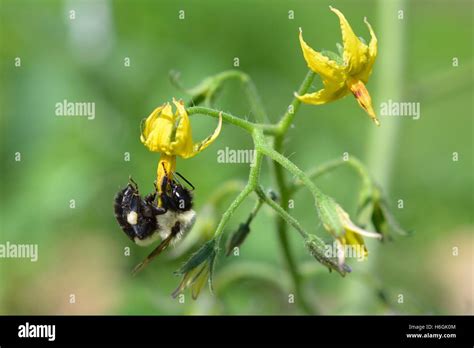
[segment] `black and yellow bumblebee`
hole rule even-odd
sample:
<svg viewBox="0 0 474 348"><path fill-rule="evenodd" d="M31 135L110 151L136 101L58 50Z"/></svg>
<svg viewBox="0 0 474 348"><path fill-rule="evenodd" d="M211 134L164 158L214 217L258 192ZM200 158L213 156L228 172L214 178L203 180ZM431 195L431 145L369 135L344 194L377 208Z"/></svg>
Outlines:
<svg viewBox="0 0 474 348"><path fill-rule="evenodd" d="M188 180L178 173L172 177L167 172L160 185L160 191L156 182L154 192L143 197L139 193L138 185L130 178L127 186L116 194L114 201L114 210L116 219L125 234L135 243L140 246L147 246L161 238L160 243L147 258L134 269L133 273L137 272L168 247L171 243L184 237L192 228L196 219L196 214L193 208L193 200L192 191L194 187ZM191 190L183 186L175 176L179 177L190 186Z"/></svg>

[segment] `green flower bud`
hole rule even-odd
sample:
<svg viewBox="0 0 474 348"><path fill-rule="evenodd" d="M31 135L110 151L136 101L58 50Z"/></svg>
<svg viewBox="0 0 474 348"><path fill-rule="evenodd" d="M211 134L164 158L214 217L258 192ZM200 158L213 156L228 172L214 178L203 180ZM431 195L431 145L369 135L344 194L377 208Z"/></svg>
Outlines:
<svg viewBox="0 0 474 348"><path fill-rule="evenodd" d="M238 228L229 238L226 245L226 256L229 256L232 251L235 247L239 247L244 241L250 232L250 226L247 222L245 223L241 223Z"/></svg>
<svg viewBox="0 0 474 348"><path fill-rule="evenodd" d="M305 240L305 245L308 250L313 257L318 261L324 265L328 267L329 270L335 270L343 276L347 273L351 272L351 268L344 263L340 266L337 258L329 257L327 255L327 251L329 246L324 243L321 239L314 235L309 235Z"/></svg>
<svg viewBox="0 0 474 348"><path fill-rule="evenodd" d="M187 288L191 288L193 300L197 298L205 282L208 281L210 289L212 293L212 280L215 261L216 260L218 243L215 239L212 239L206 243L186 261L180 269L175 272L176 275L182 275L183 277L181 282L172 295L175 298Z"/></svg>
<svg viewBox="0 0 474 348"><path fill-rule="evenodd" d="M348 214L329 196L321 195L317 203L317 207L319 215L325 229L335 237L343 250L346 245L362 249L364 259L368 254L363 237L363 236L373 238L381 239L382 235L378 233L367 231L355 225L351 220ZM343 265L345 256L342 252L339 259L339 263L340 269Z"/></svg>

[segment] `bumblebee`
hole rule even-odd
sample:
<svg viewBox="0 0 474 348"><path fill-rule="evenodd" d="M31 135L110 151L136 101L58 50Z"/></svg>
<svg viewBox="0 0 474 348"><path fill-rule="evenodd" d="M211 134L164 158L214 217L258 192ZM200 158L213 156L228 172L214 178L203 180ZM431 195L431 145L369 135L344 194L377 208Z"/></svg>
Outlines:
<svg viewBox="0 0 474 348"><path fill-rule="evenodd" d="M114 201L114 210L116 219L122 229L131 240L138 245L143 246L149 245L161 238L160 243L145 260L136 267L133 272L135 274L165 249L174 241L181 239L193 227L196 217L196 212L192 209L193 205L192 191L194 187L191 183L178 173L174 173L190 186L191 190L183 186L177 179L173 179L167 174L163 179L159 191L156 182L154 192L142 198L139 192L138 186L131 177L127 186L116 194ZM158 196L160 204L158 206Z"/></svg>

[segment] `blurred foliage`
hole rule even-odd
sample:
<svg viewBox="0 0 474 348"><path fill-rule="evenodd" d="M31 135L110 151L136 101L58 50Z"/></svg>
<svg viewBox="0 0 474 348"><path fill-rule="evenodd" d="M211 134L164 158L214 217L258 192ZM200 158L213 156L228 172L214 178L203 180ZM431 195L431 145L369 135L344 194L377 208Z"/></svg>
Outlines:
<svg viewBox="0 0 474 348"><path fill-rule="evenodd" d="M335 50L335 43L341 40L338 21L328 8L330 4L344 11L356 33L368 34L362 19L367 16L378 35L381 52L389 44L378 33L377 9L384 1L271 1L157 1L68 1L0 0L1 142L0 242L39 244L39 261L0 259L0 314L79 313L134 314L286 314L299 313L297 306L288 303L289 284L277 244L272 213L265 207L255 219L239 257L220 255L216 268L216 294L212 297L206 289L196 302L188 296L184 305L169 296L180 280L172 274L187 256L162 255L135 279L129 272L150 250L132 245L116 224L111 206L114 195L131 174L144 191L151 191L158 158L139 142L139 124L156 106L174 97L187 98L168 81L169 70L179 70L183 84L191 87L209 75L233 68L233 57L239 57L241 70L252 76L273 121L282 114L307 70L297 39L298 27L304 27L305 36L314 48ZM369 242L369 249L380 248L370 275L362 264L353 264L354 272L345 278L330 274L307 254L300 238L291 230L292 247L305 268L305 290L325 313L473 313L472 257L473 247L472 116L473 4L469 1L407 1L405 16L407 31L404 81L407 101L421 102L421 120L402 119L388 204L394 208L401 197L406 207L395 211L398 221L416 232L411 236L380 245ZM349 152L365 160L369 130L374 127L350 96L339 102L317 107L303 106L296 119L286 154L303 169ZM194 158L178 162L179 171L194 183L196 210L202 208L214 190L229 179L247 179L247 164L217 164L217 150L227 147L238 149L251 148L250 137L231 127L225 127L213 147ZM353 214L357 196L358 179L349 169L341 169L318 180L318 184ZM229 82L217 100L217 108L253 118L238 83ZM64 100L95 102L97 115L93 121L82 117L55 117L55 104ZM318 225L309 193L299 193L292 214L308 227L327 237ZM209 133L216 121L203 117L193 117L193 129L198 139ZM229 233L247 218L255 202L246 202L228 225ZM353 283L361 283L366 300L363 310L353 304L362 296L347 293ZM369 83L375 106L379 104L376 91L384 88ZM266 167L262 168L263 182L271 186L272 180ZM460 258L450 257L454 246L460 247ZM452 57L459 58L459 68L452 68ZM397 304L397 296L405 293L405 303ZM452 152L459 152L459 162L452 162ZM76 294L76 304L68 304L70 294ZM14 67L15 57L21 57L21 67ZM294 20L287 19L289 9L295 12ZM125 151L131 154L130 162L123 161ZM69 19L71 9L77 11L75 20ZM185 11L185 20L178 19L180 9ZM76 201L75 209L68 208L71 198ZM130 57L130 67L124 67L124 58ZM15 161L15 152L21 152L21 162ZM124 256L125 247L130 247L131 256ZM222 200L220 208L225 209L228 200Z"/></svg>

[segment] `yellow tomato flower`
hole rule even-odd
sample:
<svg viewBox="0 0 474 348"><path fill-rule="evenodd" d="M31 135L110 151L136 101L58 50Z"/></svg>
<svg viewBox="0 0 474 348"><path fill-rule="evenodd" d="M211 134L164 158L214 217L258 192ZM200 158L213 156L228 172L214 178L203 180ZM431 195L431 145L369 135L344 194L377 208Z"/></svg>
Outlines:
<svg viewBox="0 0 474 348"><path fill-rule="evenodd" d="M160 161L157 172L158 179L157 183L158 187L166 173L170 174L175 171L176 161L176 155L186 159L194 156L202 151L210 145L218 136L221 130L222 124L222 118L220 115L218 125L213 134L202 141L194 143L192 137L192 131L189 117L182 101L172 100L176 108L174 113L170 103L166 103L156 108L145 121L140 140L150 151L161 153Z"/></svg>
<svg viewBox="0 0 474 348"><path fill-rule="evenodd" d="M348 245L356 249L353 250L363 253L359 255L360 259L365 259L368 255L368 251L364 241L363 236L371 238L382 239L382 235L378 233L374 232L367 231L359 227L352 222L347 212L346 212L337 204L336 210L340 223L343 229L343 233L339 234L336 233L336 239L345 253L345 246ZM339 264L342 265L344 264L345 254L341 253L339 260Z"/></svg>
<svg viewBox="0 0 474 348"><path fill-rule="evenodd" d="M316 204L322 224L327 231L334 236L336 242L339 250L337 250L339 267L341 271L344 269L345 254L350 252L353 257L355 253L358 259L362 260L366 258L368 253L363 237L382 239L382 235L376 232L367 231L359 227L352 222L347 212L329 196L321 195L320 196Z"/></svg>
<svg viewBox="0 0 474 348"><path fill-rule="evenodd" d="M343 63L333 60L319 52L314 51L303 39L301 28L299 37L304 57L310 69L322 77L324 88L314 93L309 93L301 96L295 95L298 99L305 103L317 105L328 103L346 96L350 90L356 98L359 104L369 115L376 125L380 124L373 109L371 98L365 86L371 74L372 70L377 54L377 39L371 26L365 17L364 21L368 27L371 37L369 46L362 42L354 33L351 27L342 13L337 9L330 7L331 10L339 17L344 48L342 57Z"/></svg>

